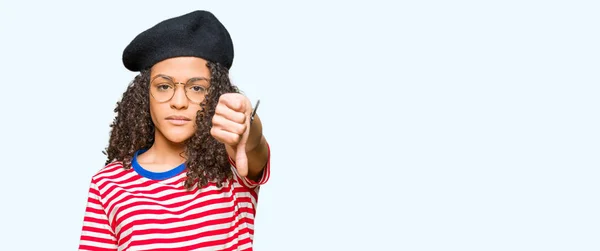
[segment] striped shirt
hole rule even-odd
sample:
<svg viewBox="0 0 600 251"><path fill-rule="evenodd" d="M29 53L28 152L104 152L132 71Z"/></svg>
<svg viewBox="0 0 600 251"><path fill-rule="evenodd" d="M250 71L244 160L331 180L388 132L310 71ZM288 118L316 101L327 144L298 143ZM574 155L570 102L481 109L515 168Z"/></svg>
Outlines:
<svg viewBox="0 0 600 251"><path fill-rule="evenodd" d="M186 190L183 185L186 174L183 164L167 172L157 173L143 169L136 160L141 151L134 155L131 169L125 170L119 161L107 165L93 176L91 181L79 246L79 250L252 250L255 218L259 188L268 181L270 173L270 149L269 160L259 181L255 182L239 175L231 159L231 168L234 174L233 179L229 180L220 189L212 182L200 189Z"/></svg>

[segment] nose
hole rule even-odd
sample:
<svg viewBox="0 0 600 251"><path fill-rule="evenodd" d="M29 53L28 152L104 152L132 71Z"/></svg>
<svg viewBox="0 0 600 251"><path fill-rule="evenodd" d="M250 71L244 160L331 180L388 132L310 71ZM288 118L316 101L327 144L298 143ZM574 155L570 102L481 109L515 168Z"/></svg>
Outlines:
<svg viewBox="0 0 600 251"><path fill-rule="evenodd" d="M177 109L179 110L183 109L187 109L189 102L185 93L184 86L186 86L182 83L177 83L174 92L172 99L170 100L170 104L173 109ZM180 88L176 87L180 84L183 86Z"/></svg>

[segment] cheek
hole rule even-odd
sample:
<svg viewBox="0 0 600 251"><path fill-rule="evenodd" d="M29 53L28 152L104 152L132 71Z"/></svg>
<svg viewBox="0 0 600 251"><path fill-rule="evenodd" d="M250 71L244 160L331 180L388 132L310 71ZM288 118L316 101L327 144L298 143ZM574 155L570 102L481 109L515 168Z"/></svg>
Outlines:
<svg viewBox="0 0 600 251"><path fill-rule="evenodd" d="M151 102L149 111L153 122L156 127L158 122L157 117L161 116L160 110L156 105Z"/></svg>
<svg viewBox="0 0 600 251"><path fill-rule="evenodd" d="M152 101L154 100L151 100L149 106L149 110L151 117L154 126L163 130L168 131L171 126L171 124L166 121L165 118L170 115L174 113L169 104L170 103L157 103Z"/></svg>
<svg viewBox="0 0 600 251"><path fill-rule="evenodd" d="M193 111L191 115L193 116L193 118L194 122L197 118L199 116L201 116L202 112L200 112L200 115L199 115L199 111L203 111L201 110L203 109L199 106L201 105L197 105L193 107Z"/></svg>

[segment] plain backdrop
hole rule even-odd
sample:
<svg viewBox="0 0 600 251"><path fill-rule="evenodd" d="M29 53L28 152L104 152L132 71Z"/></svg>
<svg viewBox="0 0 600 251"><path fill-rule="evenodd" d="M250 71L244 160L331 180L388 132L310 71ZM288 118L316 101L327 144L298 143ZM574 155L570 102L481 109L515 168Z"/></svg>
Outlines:
<svg viewBox="0 0 600 251"><path fill-rule="evenodd" d="M254 101L261 99L259 111L272 151L272 177L260 192L254 250L600 250L599 155L600 6L597 1L313 1L56 1L0 1L0 97L1 107L0 250L77 250L90 177L104 165L113 108L135 74L124 69L121 59L123 49L135 35L162 20L199 9L211 10L228 28L235 44L235 58L230 78Z"/></svg>

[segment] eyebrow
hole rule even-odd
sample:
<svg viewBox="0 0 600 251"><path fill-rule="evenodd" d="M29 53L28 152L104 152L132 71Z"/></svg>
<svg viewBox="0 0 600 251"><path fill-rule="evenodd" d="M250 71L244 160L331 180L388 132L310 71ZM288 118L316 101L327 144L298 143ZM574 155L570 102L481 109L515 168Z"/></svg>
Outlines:
<svg viewBox="0 0 600 251"><path fill-rule="evenodd" d="M151 82L160 77L166 79L171 80L169 81L174 81L174 79L170 76L163 74L158 74L152 78L151 81ZM195 81L198 80L205 80L209 82L210 82L210 79L205 77L193 77L189 79L186 82L193 80Z"/></svg>

